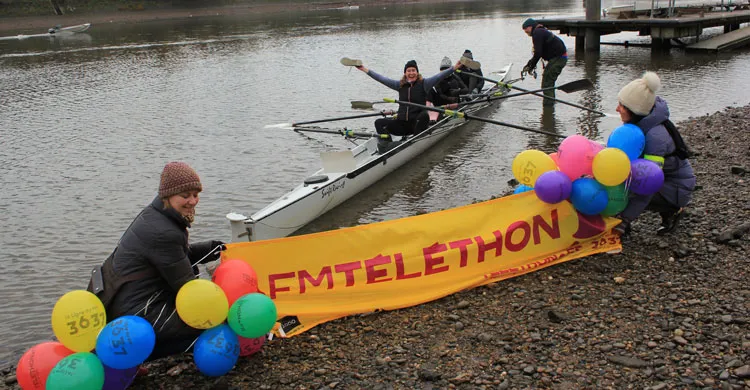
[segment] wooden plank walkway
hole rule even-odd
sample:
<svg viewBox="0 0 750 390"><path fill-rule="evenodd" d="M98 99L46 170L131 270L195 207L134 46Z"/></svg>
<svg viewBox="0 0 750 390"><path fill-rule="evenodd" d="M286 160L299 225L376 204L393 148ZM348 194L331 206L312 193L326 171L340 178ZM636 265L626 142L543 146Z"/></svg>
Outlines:
<svg viewBox="0 0 750 390"><path fill-rule="evenodd" d="M707 40L694 43L686 46L686 50L704 50L715 51L730 50L745 45L750 44L750 27L747 27L717 36Z"/></svg>

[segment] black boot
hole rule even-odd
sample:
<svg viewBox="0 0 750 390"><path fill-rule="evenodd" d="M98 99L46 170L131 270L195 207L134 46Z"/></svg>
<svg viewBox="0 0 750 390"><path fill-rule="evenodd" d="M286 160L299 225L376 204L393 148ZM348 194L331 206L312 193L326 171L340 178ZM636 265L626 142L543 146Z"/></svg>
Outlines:
<svg viewBox="0 0 750 390"><path fill-rule="evenodd" d="M377 143L378 153L383 154L398 144L392 142L392 137L387 137L389 138L379 138Z"/></svg>
<svg viewBox="0 0 750 390"><path fill-rule="evenodd" d="M657 230L657 235L664 235L673 232L676 228L683 214L683 209L681 208L675 212L669 213L660 213L662 220L660 227Z"/></svg>

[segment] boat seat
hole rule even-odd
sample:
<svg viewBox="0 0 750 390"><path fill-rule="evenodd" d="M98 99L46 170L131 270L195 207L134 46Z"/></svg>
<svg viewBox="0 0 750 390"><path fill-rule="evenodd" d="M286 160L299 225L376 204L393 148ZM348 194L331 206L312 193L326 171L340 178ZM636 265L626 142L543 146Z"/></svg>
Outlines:
<svg viewBox="0 0 750 390"><path fill-rule="evenodd" d="M305 179L304 182L305 185L315 184L325 182L329 179L327 175L315 175Z"/></svg>

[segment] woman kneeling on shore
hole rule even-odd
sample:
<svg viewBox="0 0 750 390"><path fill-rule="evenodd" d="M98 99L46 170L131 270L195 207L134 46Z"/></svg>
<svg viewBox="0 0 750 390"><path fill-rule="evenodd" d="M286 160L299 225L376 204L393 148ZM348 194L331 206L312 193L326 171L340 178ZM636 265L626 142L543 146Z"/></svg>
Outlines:
<svg viewBox="0 0 750 390"><path fill-rule="evenodd" d="M198 274L197 264L218 259L223 243L217 240L188 244L188 229L193 222L202 186L198 174L185 162L170 162L164 167L161 177L158 195L133 221L121 238L117 246L101 267L96 268L88 289L97 294L105 305L108 319L112 320L125 315L141 316L151 323L156 334L156 345L148 360L155 359L187 351L202 331L186 325L176 313L175 301L177 293L184 284L196 278Z"/></svg>
<svg viewBox="0 0 750 390"><path fill-rule="evenodd" d="M619 215L623 222L615 227L615 231L623 235L630 232L632 222L645 210L658 211L662 220L661 225L657 230L658 235L669 233L675 229L685 207L690 201L697 181L690 163L687 158L680 158L676 144L667 127L675 126L669 121L669 111L667 102L655 94L662 87L657 73L647 71L642 78L632 81L619 91L617 111L623 122L634 124L642 130L645 136L645 145L642 157L655 162L661 166L664 174L664 184L658 192L652 195L643 195L631 194L626 209Z"/></svg>

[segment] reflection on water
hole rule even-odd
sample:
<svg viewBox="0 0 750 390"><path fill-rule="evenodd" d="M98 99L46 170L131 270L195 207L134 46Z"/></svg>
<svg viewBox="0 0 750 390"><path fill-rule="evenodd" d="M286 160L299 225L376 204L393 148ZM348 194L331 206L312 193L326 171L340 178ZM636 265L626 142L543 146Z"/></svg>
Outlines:
<svg viewBox="0 0 750 390"><path fill-rule="evenodd" d="M102 24L65 39L0 40L0 165L1 261L6 267L0 278L0 316L5 319L0 328L0 360L14 360L14 353L51 336L49 317L54 302L66 291L85 287L88 269L104 259L134 216L155 196L161 168L169 160L188 160L202 177L204 188L192 239L229 238L229 228L224 216L231 211L250 214L290 189L319 166L319 151L350 147L348 141L326 135L301 135L287 130L263 128L268 124L354 115L351 100L377 101L395 94L361 73L338 65L342 56L361 58L369 67L395 79L401 75L405 61L416 59L424 75L436 74L443 55L455 60L469 47L488 76L512 62L516 76L531 55L531 41L519 28L526 16L543 17L582 13L581 1L481 1L426 5L422 4L266 15L240 15L132 24ZM507 191L512 157L529 147L552 151L559 139L474 121L420 157L303 230L309 232L408 216L417 210L434 211L490 198ZM563 36L572 56L558 83L588 78L596 85L592 90L568 94L558 93L559 98L614 114L618 89L647 70L655 70L662 76L665 96L677 120L748 102L748 50L717 54L653 53L647 48L604 46L599 54L574 53L574 38ZM511 98L485 115L493 119L566 135L578 132L601 141L620 123L618 117L602 117L563 104L544 111L538 96ZM372 119L330 123L328 127L372 128ZM527 79L518 85L531 90L539 87L540 80ZM632 40L636 35L618 34L606 39Z"/></svg>

